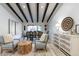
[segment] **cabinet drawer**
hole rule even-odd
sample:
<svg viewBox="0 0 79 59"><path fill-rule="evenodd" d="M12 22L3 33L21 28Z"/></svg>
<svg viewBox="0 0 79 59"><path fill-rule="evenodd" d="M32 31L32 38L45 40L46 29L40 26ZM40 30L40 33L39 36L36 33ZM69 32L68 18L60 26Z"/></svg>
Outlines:
<svg viewBox="0 0 79 59"><path fill-rule="evenodd" d="M60 43L56 40L53 41L58 44Z"/></svg>
<svg viewBox="0 0 79 59"><path fill-rule="evenodd" d="M70 52L70 49L69 48L62 44L60 44L61 48L65 50L66 52Z"/></svg>
<svg viewBox="0 0 79 59"><path fill-rule="evenodd" d="M59 40L57 37L54 37L54 39Z"/></svg>
<svg viewBox="0 0 79 59"><path fill-rule="evenodd" d="M69 42L62 40L60 40L60 42L70 47L70 40Z"/></svg>
<svg viewBox="0 0 79 59"><path fill-rule="evenodd" d="M62 35L61 34L60 38L70 41L70 38L66 36Z"/></svg>

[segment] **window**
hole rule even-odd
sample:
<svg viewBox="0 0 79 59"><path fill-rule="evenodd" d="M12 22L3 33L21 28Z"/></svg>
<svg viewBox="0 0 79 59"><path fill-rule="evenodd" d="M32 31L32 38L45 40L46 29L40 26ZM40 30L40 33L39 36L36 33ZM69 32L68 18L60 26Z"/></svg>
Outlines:
<svg viewBox="0 0 79 59"><path fill-rule="evenodd" d="M42 31L42 30L41 26L29 26L27 27L28 31Z"/></svg>
<svg viewBox="0 0 79 59"><path fill-rule="evenodd" d="M13 20L9 20L9 34L15 35L15 28L16 30L15 26L15 22Z"/></svg>
<svg viewBox="0 0 79 59"><path fill-rule="evenodd" d="M8 33L14 35L18 34L22 32L22 27L20 23L9 19L8 22ZM19 30L18 31L18 29L19 29Z"/></svg>
<svg viewBox="0 0 79 59"><path fill-rule="evenodd" d="M42 30L41 26L37 26L37 31L42 31Z"/></svg>

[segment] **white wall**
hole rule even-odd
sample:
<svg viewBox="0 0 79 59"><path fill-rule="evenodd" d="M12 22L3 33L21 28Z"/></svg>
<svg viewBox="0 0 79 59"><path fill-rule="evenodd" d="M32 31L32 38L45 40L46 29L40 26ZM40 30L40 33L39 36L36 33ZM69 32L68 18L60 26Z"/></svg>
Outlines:
<svg viewBox="0 0 79 59"><path fill-rule="evenodd" d="M49 38L52 39L54 33L61 33L66 34L70 34L70 31L66 31L66 32L61 29L61 22L64 18L69 16L73 18L74 22L74 25L72 29L73 31L75 29L75 25L78 24L79 24L79 4L75 3L77 4L73 3L66 3L62 5L56 13L52 19L53 20L50 20L48 24L49 34ZM58 26L58 30L57 27L56 26ZM57 23L58 23L58 24L57 25Z"/></svg>
<svg viewBox="0 0 79 59"><path fill-rule="evenodd" d="M19 21L15 19L5 8L1 5L0 6L0 35L3 35L8 34L8 19L16 21ZM18 27L18 30L22 30L23 29ZM20 22L20 24L21 24L21 23ZM19 24L19 26L20 26L20 25Z"/></svg>
<svg viewBox="0 0 79 59"><path fill-rule="evenodd" d="M22 24L21 23L17 23L16 26L16 34L22 34Z"/></svg>

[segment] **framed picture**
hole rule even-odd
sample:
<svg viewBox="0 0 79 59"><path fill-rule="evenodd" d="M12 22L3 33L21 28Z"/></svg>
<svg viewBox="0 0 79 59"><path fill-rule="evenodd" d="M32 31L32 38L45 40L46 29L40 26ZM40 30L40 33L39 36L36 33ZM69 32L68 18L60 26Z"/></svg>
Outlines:
<svg viewBox="0 0 79 59"><path fill-rule="evenodd" d="M75 27L75 31L78 35L79 33L79 25L78 23Z"/></svg>

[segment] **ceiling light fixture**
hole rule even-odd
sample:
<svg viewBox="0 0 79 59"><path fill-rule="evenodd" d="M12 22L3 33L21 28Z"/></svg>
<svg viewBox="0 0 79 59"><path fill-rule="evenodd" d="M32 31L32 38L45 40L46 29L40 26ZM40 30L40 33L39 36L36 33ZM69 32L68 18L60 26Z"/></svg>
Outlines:
<svg viewBox="0 0 79 59"><path fill-rule="evenodd" d="M41 8L44 8L44 6L41 6Z"/></svg>
<svg viewBox="0 0 79 59"><path fill-rule="evenodd" d="M23 9L24 8L27 6L23 5Z"/></svg>

